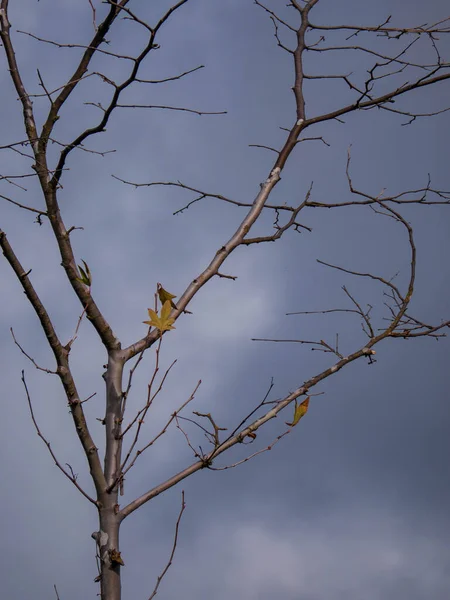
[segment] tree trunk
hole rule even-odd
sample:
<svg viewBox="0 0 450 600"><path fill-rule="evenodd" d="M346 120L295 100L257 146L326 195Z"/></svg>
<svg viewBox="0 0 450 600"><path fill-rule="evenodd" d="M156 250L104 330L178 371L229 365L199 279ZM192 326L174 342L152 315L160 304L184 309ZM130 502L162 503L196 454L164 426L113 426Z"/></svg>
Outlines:
<svg viewBox="0 0 450 600"><path fill-rule="evenodd" d="M100 574L101 600L121 600L121 588L120 569L123 564L120 554L119 545L119 530L120 524L116 514L117 511L115 503L112 506L104 507L99 510L100 529L97 540L100 559Z"/></svg>
<svg viewBox="0 0 450 600"><path fill-rule="evenodd" d="M106 386L106 405L105 424L106 446L104 472L107 488L99 497L99 519L100 527L97 541L100 559L101 600L121 600L121 588L120 569L124 564L120 555L119 536L120 519L118 517L119 506L118 501L118 479L120 475L121 449L121 415L123 360L119 352L109 352L107 369L104 375Z"/></svg>

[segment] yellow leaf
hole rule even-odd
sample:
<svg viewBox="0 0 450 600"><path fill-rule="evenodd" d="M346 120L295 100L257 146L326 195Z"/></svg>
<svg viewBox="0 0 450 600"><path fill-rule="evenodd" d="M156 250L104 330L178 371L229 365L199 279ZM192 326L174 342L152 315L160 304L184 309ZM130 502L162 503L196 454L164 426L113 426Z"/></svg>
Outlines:
<svg viewBox="0 0 450 600"><path fill-rule="evenodd" d="M308 409L310 398L311 397L307 397L300 405L296 403L295 408L293 420L291 423L286 423L288 426L293 427L298 424L299 420L305 415Z"/></svg>
<svg viewBox="0 0 450 600"><path fill-rule="evenodd" d="M162 306L166 303L164 302L170 301L171 306L174 310L178 308L174 302L172 300L178 296L172 294L166 290L162 287L161 283L157 283L157 292ZM183 313L188 314L192 314L191 312L185 309L184 308Z"/></svg>
<svg viewBox="0 0 450 600"><path fill-rule="evenodd" d="M164 304L159 315L153 309L148 309L149 321L144 321L144 323L156 328L160 330L161 332L171 330L176 328L173 325L175 320L170 317L171 309L171 304L169 299Z"/></svg>
<svg viewBox="0 0 450 600"><path fill-rule="evenodd" d="M172 294L166 290L162 287L161 283L157 283L157 290L160 301L163 306L167 301L169 301L171 306L175 309L177 308L173 300L177 296Z"/></svg>

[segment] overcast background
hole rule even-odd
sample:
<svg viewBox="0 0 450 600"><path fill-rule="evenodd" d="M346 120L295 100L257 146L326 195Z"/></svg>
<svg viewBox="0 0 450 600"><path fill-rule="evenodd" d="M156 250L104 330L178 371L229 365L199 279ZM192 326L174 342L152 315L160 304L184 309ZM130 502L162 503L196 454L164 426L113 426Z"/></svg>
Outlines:
<svg viewBox="0 0 450 600"><path fill-rule="evenodd" d="M175 561L159 591L160 598L351 600L445 600L450 595L449 350L448 340L387 341L377 347L377 363L356 362L316 389L307 416L292 433L270 451L235 469L197 474L128 517L121 530L124 599L147 598L169 555L183 488L187 499ZM213 111L228 110L228 115L200 117L182 112L118 109L105 134L91 140L89 148L118 151L103 158L75 150L68 161L59 198L66 225L85 228L71 234L78 261L86 260L93 274L93 296L125 346L142 337L158 280L179 296L238 225L244 210L207 198L175 217L172 213L195 197L174 188L127 188L110 174L137 182L174 180L250 203L271 169L274 154L248 144L280 145L295 117L291 58L277 47L270 19L249 0L191 0L168 22L140 76L151 79L167 77L203 64L207 68L167 85L134 87L122 102L164 104ZM252 342L251 337L333 339L339 331L341 352L349 354L365 342L355 315L284 316L286 312L348 306L340 286L346 285L364 306L370 302L379 327L387 314L381 289L317 265L316 258L393 278L405 285L409 258L404 228L364 207L337 211L311 210L302 220L313 232L288 233L279 243L239 249L222 268L238 280L214 279L194 299L191 316L183 316L163 342L162 367L179 359L147 422L149 438L203 379L193 410L212 412L219 424L231 428L265 396L273 376L272 400L281 397L333 363L333 358L299 345ZM19 373L25 369L38 421L62 463L69 463L90 492L91 486L59 380L36 371L11 341L10 326L27 351L43 366L54 367L43 333L6 260L1 261L0 355L2 368L1 557L2 596L7 600L54 598L54 583L62 600L96 597L95 510L58 471L32 426ZM330 147L317 141L301 145L290 159L273 199L293 204L301 200L313 180L312 200L334 202L348 199L345 170L347 148L352 144L352 172L356 186L373 195L423 187L430 172L435 188L448 189L449 113L402 127L403 118L373 110L313 129L308 135L324 136ZM21 29L55 41L86 44L94 32L89 2L23 0L11 5L12 36L27 89L39 94L37 67L50 90L66 82L82 51L48 46L16 32ZM81 309L66 282L48 225L37 226L32 215L3 202L1 225L51 314L63 342L72 336ZM403 211L416 228L418 268L414 315L433 324L449 318L449 207L423 207ZM322 0L310 17L315 23L380 23L392 13L392 23L412 26L444 19L447 2L347 0L338 4ZM73 369L81 395L98 394L85 406L95 441L102 448L103 380L104 351L86 321L73 348ZM141 459L127 477L123 505L186 466L193 460L180 432L173 429ZM66 143L99 118L99 110L83 102L106 102L111 88L90 77L63 108L54 136ZM20 110L2 55L0 128L2 145L24 139ZM308 116L319 114L350 98L343 84L320 83L306 85ZM319 73L362 72L370 65L362 57L310 55L307 69ZM140 28L122 20L108 35L111 50L130 54L144 42ZM419 93L399 105L425 111L448 104L449 88L447 83ZM134 381L129 414L143 402L155 359L152 350ZM27 192L4 183L0 193L42 209L42 199L32 179L22 180ZM31 173L30 162L11 152L2 151L1 174ZM266 428L246 451L263 448L281 432L291 410ZM171 2L129 3L152 24ZM117 78L126 73L127 62L100 59L91 66ZM274 216L267 213L256 231L269 234ZM34 102L39 120L48 108L46 98ZM243 456L241 447L217 464L225 465ZM428 57L428 45L418 44L411 56ZM449 42L443 39L443 60L450 60ZM106 6L96 2L99 20Z"/></svg>

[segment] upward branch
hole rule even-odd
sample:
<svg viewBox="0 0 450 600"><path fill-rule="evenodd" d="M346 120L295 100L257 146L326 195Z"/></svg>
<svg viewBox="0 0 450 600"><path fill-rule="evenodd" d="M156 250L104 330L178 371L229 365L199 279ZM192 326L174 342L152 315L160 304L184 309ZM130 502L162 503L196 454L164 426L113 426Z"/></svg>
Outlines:
<svg viewBox="0 0 450 600"><path fill-rule="evenodd" d="M52 132L54 126L59 117L59 111L87 72L90 62L99 46L105 41L105 37L123 7L125 7L129 0L122 0L119 2L108 0L110 7L109 13L104 20L98 27L94 36L85 51L76 69L57 97L52 103L46 120L43 126L39 142L39 151L45 153L47 144ZM55 188L58 183L61 176L63 163L60 168L57 168L51 182L52 187Z"/></svg>
<svg viewBox="0 0 450 600"><path fill-rule="evenodd" d="M10 35L10 25L8 17L8 0L2 0L0 12L0 33L8 61L11 77L22 104L25 128L29 142L33 150L35 161L34 168L38 176L47 208L45 215L49 218L59 249L64 269L73 288L106 348L113 349L120 345L107 322L104 318L86 287L79 279L80 275L78 271L70 240L70 233L66 228L59 207L55 186L51 184L50 173L47 162L47 140L57 116L57 112L73 90L79 79L74 75L63 89L51 108L42 134L38 137L32 104L21 77ZM117 6L112 2L111 10L101 30L103 34L100 40L96 34L93 41L94 47L86 51L76 72L85 71L95 49L103 39L110 25L117 13ZM127 0L121 1L125 4Z"/></svg>
<svg viewBox="0 0 450 600"><path fill-rule="evenodd" d="M128 13L133 20L144 26L148 33L148 41L138 56L133 59L131 70L127 78L121 84L113 84L114 91L108 106L104 109L103 116L96 126L88 128L81 133L70 143L62 151L53 176L50 183L54 189L58 185L69 153L75 148L79 146L89 137L104 131L114 110L118 107L118 103L123 91L136 81L142 63L151 51L158 47L155 40L158 33L161 28L175 11L188 2L188 0L181 0L167 10L153 28L139 19L125 7L129 0L124 0L116 4L111 0L107 0L111 5L111 9L107 19L103 22L104 28L100 26L93 41L97 45L88 47L76 71L67 85L69 88L65 95L63 90L58 98L61 98L60 107L86 71L95 50L102 41L115 18L122 11ZM52 128L52 109L47 120L49 136Z"/></svg>
<svg viewBox="0 0 450 600"><path fill-rule="evenodd" d="M269 174L246 215L232 236L217 252L206 268L193 280L182 295L172 315L176 320L203 285L218 273L221 266L235 249L242 245L279 239L284 232L292 227L300 227L295 218L299 212L308 206L313 206L308 197L300 206L290 209L294 216L285 228L279 228L277 235L272 235L256 238L248 238L247 235L265 207L269 206L268 201L275 186L281 178L281 174L289 158L298 144L300 134L313 125L338 118L357 111L379 108L412 91L450 79L449 65L441 61L438 54L438 60L431 72L418 76L414 82L401 84L389 92L378 95L373 95L367 91L371 86L373 75L369 75L365 90L361 91L351 84L351 89L357 93L357 100L332 111L318 116L309 116L307 112L304 83L306 78L304 63L305 53L314 47L306 40L308 31L314 30L316 26L311 25L309 14L319 0L310 0L302 4L292 0L290 4L299 16L299 25L295 28L287 23L259 2L255 2L270 14L275 23L279 23L291 32L295 32L296 46L292 50L280 44L292 57L294 65L294 82L293 87L296 109L295 122L288 131L286 139L274 162ZM128 360L152 345L158 338L157 332L153 332L122 351L124 359ZM201 198L211 195L196 189ZM228 201L224 196L214 194L214 197ZM279 40L277 25L275 37ZM319 52L323 49L319 47L314 49ZM188 187L178 183L178 187ZM248 205L242 202L241 206Z"/></svg>
<svg viewBox="0 0 450 600"><path fill-rule="evenodd" d="M79 395L69 365L69 350L61 344L52 323L49 315L34 288L28 276L14 252L4 232L0 230L0 243L3 253L16 275L28 299L37 315L57 363L57 372L65 391L76 430L90 467L91 474L97 493L98 498L102 497L106 489L106 482L102 469L97 448L90 434Z"/></svg>
<svg viewBox="0 0 450 600"><path fill-rule="evenodd" d="M33 111L32 104L24 86L16 59L10 36L10 32L11 26L8 17L8 8L9 0L1 0L0 7L0 37L3 43L8 63L10 75L22 106L24 123L27 135L36 157L38 150L38 138L35 120Z"/></svg>
<svg viewBox="0 0 450 600"><path fill-rule="evenodd" d="M309 11L319 0L311 0L308 6L300 11L301 22L297 35L298 43L294 55L295 75L293 88L296 101L297 113L297 119L289 133L285 144L279 154L277 159L266 180L261 184L261 188L246 215L237 228L232 236L224 245L219 248L207 267L191 283L180 298L177 304L177 309L172 312L175 319L186 309L188 304L201 288L213 277L219 274L219 269L235 249L244 244L246 237L261 214L274 188L280 179L280 175L288 158L295 147L299 136L303 128L305 105L303 93L303 53L306 47L305 40L305 34L308 24L308 17ZM156 332L152 333L124 350L124 358L128 360L150 346L157 340L158 336Z"/></svg>

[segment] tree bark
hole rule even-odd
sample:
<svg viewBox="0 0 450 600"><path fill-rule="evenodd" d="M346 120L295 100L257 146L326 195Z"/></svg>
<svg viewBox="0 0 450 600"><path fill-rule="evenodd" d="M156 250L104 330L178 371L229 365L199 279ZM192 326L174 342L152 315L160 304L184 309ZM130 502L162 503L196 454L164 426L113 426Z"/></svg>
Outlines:
<svg viewBox="0 0 450 600"><path fill-rule="evenodd" d="M117 509L114 496L116 494L109 494L111 501L108 506L103 507L99 509L99 514L100 530L97 534L97 541L100 560L100 574L101 600L121 600L121 577L120 568L124 565L120 555L119 544L119 529L120 525L117 515Z"/></svg>
<svg viewBox="0 0 450 600"><path fill-rule="evenodd" d="M121 457L122 386L123 366L124 362L119 352L112 350L109 354L107 369L104 375L106 386L106 412L104 421L106 442L104 473L107 488L98 496L99 506L99 531L96 535L100 560L101 600L121 600L121 584L120 569L124 564L120 555L119 538L120 519L118 515L119 511L118 497Z"/></svg>

